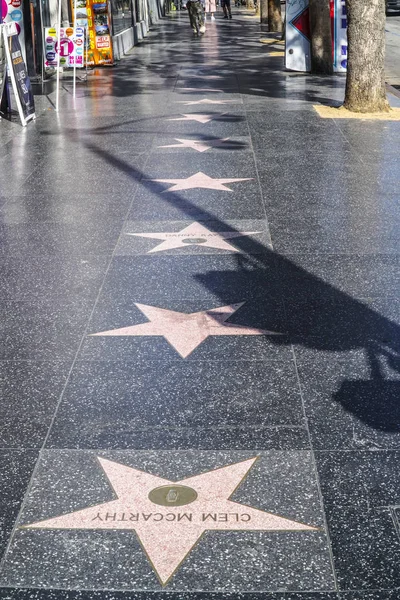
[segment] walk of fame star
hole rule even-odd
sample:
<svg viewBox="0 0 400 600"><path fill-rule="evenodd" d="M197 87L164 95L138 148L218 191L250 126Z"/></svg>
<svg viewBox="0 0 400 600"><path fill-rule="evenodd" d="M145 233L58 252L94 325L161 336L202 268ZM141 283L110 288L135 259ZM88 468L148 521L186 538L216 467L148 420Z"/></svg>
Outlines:
<svg viewBox="0 0 400 600"><path fill-rule="evenodd" d="M162 585L166 585L206 530L227 531L318 531L317 527L308 525L230 500L232 495L243 481L256 461L256 457L177 481L172 481L98 456L101 466L115 494L115 499L59 516L22 526L29 529L102 530L130 530L135 532L148 558Z"/></svg>
<svg viewBox="0 0 400 600"><path fill-rule="evenodd" d="M197 71L192 71L190 69L183 71L182 75L185 77L193 79L193 78L205 80L218 80L223 79L223 75L200 75L195 72Z"/></svg>
<svg viewBox="0 0 400 600"><path fill-rule="evenodd" d="M178 91L184 91L203 92L210 92L221 93L225 90L213 88L205 88L187 87L183 87L181 88L177 88Z"/></svg>
<svg viewBox="0 0 400 600"><path fill-rule="evenodd" d="M199 140L192 140L175 138L179 143L170 145L158 146L158 148L190 148L199 152L204 152L214 147L218 147L222 146L228 142L230 138L219 139Z"/></svg>
<svg viewBox="0 0 400 600"><path fill-rule="evenodd" d="M174 121L195 121L200 123L205 124L215 119L224 115L225 113L201 114L196 113L186 114L181 113L183 116L179 118L171 118L167 120Z"/></svg>
<svg viewBox="0 0 400 600"><path fill-rule="evenodd" d="M241 251L224 240L229 239L257 234L262 232L239 232L235 231L229 232L215 232L208 229L200 223L195 222L178 232L127 233L127 235L147 238L165 240L147 252L154 253L176 248L187 247L190 245L226 250L230 252L239 252Z"/></svg>
<svg viewBox="0 0 400 600"><path fill-rule="evenodd" d="M251 180L253 178L225 178L227 179L212 178L201 172L197 173L184 179L152 179L149 181L172 184L172 187L168 188L168 192L193 189L197 188L208 189L212 189L231 192L232 190L226 186L226 184Z"/></svg>
<svg viewBox="0 0 400 600"><path fill-rule="evenodd" d="M231 103L236 103L237 101L232 99L222 100L202 99L204 100L190 101L178 101L178 103L182 103L186 105L208 104L214 104L221 105Z"/></svg>
<svg viewBox="0 0 400 600"><path fill-rule="evenodd" d="M135 305L149 320L149 322L97 333L89 335L96 336L163 336L184 359L188 356L205 340L210 336L274 335L282 335L279 333L225 322L233 315L245 302L235 304L189 314L137 303Z"/></svg>

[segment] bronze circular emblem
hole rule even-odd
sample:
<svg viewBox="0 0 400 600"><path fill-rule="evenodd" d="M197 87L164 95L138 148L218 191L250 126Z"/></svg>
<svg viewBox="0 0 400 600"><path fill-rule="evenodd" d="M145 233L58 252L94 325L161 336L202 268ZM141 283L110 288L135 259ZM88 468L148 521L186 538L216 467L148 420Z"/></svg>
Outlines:
<svg viewBox="0 0 400 600"><path fill-rule="evenodd" d="M187 244L198 244L205 243L207 240L204 238L186 238L182 240L182 243Z"/></svg>
<svg viewBox="0 0 400 600"><path fill-rule="evenodd" d="M154 489L149 493L148 497L150 501L158 505L165 506L182 506L191 503L197 499L197 492L193 489L189 487L180 485L175 486L171 485L166 485Z"/></svg>

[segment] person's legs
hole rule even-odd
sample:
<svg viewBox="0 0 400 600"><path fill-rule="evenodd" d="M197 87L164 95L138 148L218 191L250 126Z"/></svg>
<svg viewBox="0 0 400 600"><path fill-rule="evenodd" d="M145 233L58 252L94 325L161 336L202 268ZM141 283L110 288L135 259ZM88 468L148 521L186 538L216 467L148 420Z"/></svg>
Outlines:
<svg viewBox="0 0 400 600"><path fill-rule="evenodd" d="M215 19L214 14L215 11L216 13L216 4L215 0L211 0L209 1L211 16L211 20L213 20Z"/></svg>
<svg viewBox="0 0 400 600"><path fill-rule="evenodd" d="M223 7L224 17L226 19L228 19L228 14L226 0L222 0L221 3L222 9Z"/></svg>
<svg viewBox="0 0 400 600"><path fill-rule="evenodd" d="M193 30L193 31L197 33L196 23L195 22L194 7L194 3L190 0L187 3L187 9L190 21L190 25Z"/></svg>
<svg viewBox="0 0 400 600"><path fill-rule="evenodd" d="M194 29L197 34L205 34L204 15L203 7L200 0L192 0L192 12L194 24Z"/></svg>
<svg viewBox="0 0 400 600"><path fill-rule="evenodd" d="M198 11L197 15L198 21L200 28L200 33L205 33L205 17L203 7L201 3L202 2L198 2Z"/></svg>
<svg viewBox="0 0 400 600"><path fill-rule="evenodd" d="M189 14L190 22L192 28L194 32L198 34L205 32L204 19L204 15L202 6L200 0L190 0L187 4L187 9Z"/></svg>
<svg viewBox="0 0 400 600"><path fill-rule="evenodd" d="M229 15L229 18L232 19L231 4L231 0L226 0L227 11Z"/></svg>

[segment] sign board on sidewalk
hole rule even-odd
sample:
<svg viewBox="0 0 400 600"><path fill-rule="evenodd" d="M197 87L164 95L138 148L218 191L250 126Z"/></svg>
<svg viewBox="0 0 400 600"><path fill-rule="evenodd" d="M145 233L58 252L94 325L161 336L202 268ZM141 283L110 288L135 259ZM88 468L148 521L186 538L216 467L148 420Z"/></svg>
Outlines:
<svg viewBox="0 0 400 600"><path fill-rule="evenodd" d="M7 65L13 89L18 110L23 127L31 120L35 118L35 111L33 94L30 81L22 53L15 22L1 24L1 34L3 38Z"/></svg>
<svg viewBox="0 0 400 600"><path fill-rule="evenodd" d="M22 50L22 56L26 65L25 44L25 35L23 15L22 8L22 0L0 0L1 15L4 23L15 23L16 25L17 31L19 38L20 45Z"/></svg>
<svg viewBox="0 0 400 600"><path fill-rule="evenodd" d="M84 65L84 48L85 32L83 27L76 27L76 31L71 27L66 28L60 28L60 43L57 39L57 30L54 28L45 28L44 34L45 42L45 68L54 67L58 67L58 53L61 67L73 67L82 68Z"/></svg>
<svg viewBox="0 0 400 600"><path fill-rule="evenodd" d="M331 6L332 27L333 43L333 66L335 72L347 72L347 19L346 0L331 0Z"/></svg>
<svg viewBox="0 0 400 600"><path fill-rule="evenodd" d="M310 71L311 67L310 34L309 11L309 0L286 0L286 32L285 55L285 67L290 70L305 72Z"/></svg>
<svg viewBox="0 0 400 600"><path fill-rule="evenodd" d="M112 65L114 61L113 56L112 40L111 33L112 31L110 9L110 3L107 1L102 2L94 0L74 0L76 4L76 25L87 28L89 41L86 53L87 65Z"/></svg>
<svg viewBox="0 0 400 600"><path fill-rule="evenodd" d="M4 37L1 31L0 40L0 112L5 112L8 106L7 95L7 64L5 50Z"/></svg>
<svg viewBox="0 0 400 600"><path fill-rule="evenodd" d="M308 72L311 70L311 36L309 18L309 0L286 0L286 7L287 12L286 19L286 42L285 65L287 69L295 71ZM330 0L331 12L333 56L333 66L335 72L346 72L347 68L347 23L346 0Z"/></svg>

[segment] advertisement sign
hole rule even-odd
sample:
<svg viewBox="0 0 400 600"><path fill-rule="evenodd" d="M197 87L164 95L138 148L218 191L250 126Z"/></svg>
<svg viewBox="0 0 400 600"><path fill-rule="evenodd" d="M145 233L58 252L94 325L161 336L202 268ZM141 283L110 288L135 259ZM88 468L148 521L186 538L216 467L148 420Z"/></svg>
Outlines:
<svg viewBox="0 0 400 600"><path fill-rule="evenodd" d="M24 61L26 64L25 45L25 37L23 16L22 9L22 0L0 0L1 14L2 19L4 23L8 23L12 22L16 23L17 31Z"/></svg>
<svg viewBox="0 0 400 600"><path fill-rule="evenodd" d="M347 19L346 0L330 0L331 4L332 31L333 43L333 66L335 72L347 72Z"/></svg>
<svg viewBox="0 0 400 600"><path fill-rule="evenodd" d="M295 71L307 72L311 70L310 24L309 19L309 4L308 0L286 0L286 31L285 54L285 65L287 69Z"/></svg>
<svg viewBox="0 0 400 600"><path fill-rule="evenodd" d="M16 24L12 22L1 26L4 43L7 64L20 117L23 126L25 126L29 120L35 118L35 114L34 99L30 81L22 54L22 52L18 36Z"/></svg>
<svg viewBox="0 0 400 600"><path fill-rule="evenodd" d="M108 2L101 3L90 0L76 0L76 21L77 25L87 28L89 41L86 51L87 65L102 65L113 64L113 56L111 32L111 18Z"/></svg>
<svg viewBox="0 0 400 600"><path fill-rule="evenodd" d="M45 40L45 68L58 66L58 54L59 56L60 66L66 68L73 67L82 68L84 65L83 46L84 47L85 32L83 27L76 27L76 31L74 36L74 29L70 27L65 28L60 28L60 43L57 39L57 30L54 28L45 28L44 34Z"/></svg>
<svg viewBox="0 0 400 600"><path fill-rule="evenodd" d="M5 49L4 37L1 30L0 33L0 112L6 112L8 107L7 80L7 65Z"/></svg>
<svg viewBox="0 0 400 600"><path fill-rule="evenodd" d="M311 69L311 36L309 20L309 0L287 0L286 5L287 14L286 29L286 41L285 64L286 68L295 71L309 72ZM332 33L333 59L333 66L334 72L346 72L347 68L347 21L346 0L330 0Z"/></svg>

